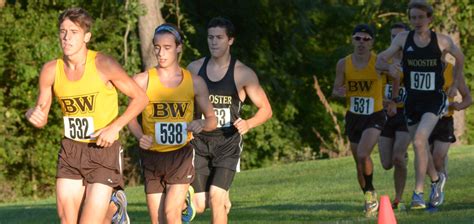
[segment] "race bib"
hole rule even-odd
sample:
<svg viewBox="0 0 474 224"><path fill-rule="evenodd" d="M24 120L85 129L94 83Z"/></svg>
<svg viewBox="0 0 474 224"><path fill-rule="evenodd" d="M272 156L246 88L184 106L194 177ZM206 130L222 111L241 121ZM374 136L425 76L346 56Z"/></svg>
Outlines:
<svg viewBox="0 0 474 224"><path fill-rule="evenodd" d="M187 139L187 123L185 122L156 122L155 125L155 139L158 144L163 145L180 145L185 143Z"/></svg>
<svg viewBox="0 0 474 224"><path fill-rule="evenodd" d="M63 117L64 125L64 133L65 137L70 139L77 140L92 140L95 139L91 137L94 131L94 122L92 117Z"/></svg>
<svg viewBox="0 0 474 224"><path fill-rule="evenodd" d="M350 100L350 111L357 114L368 115L372 114L374 111L374 99L371 97L351 97Z"/></svg>
<svg viewBox="0 0 474 224"><path fill-rule="evenodd" d="M392 85L390 84L386 84L385 87L384 95L386 99L392 99ZM399 101L400 101L405 98L406 90L404 87L399 87L399 92L398 97Z"/></svg>
<svg viewBox="0 0 474 224"><path fill-rule="evenodd" d="M431 91L435 90L435 72L417 72L413 71L411 72L410 73L410 88L416 90L427 91Z"/></svg>
<svg viewBox="0 0 474 224"><path fill-rule="evenodd" d="M217 119L217 128L228 127L232 126L231 125L231 119L230 108L214 108L215 115ZM205 119L205 117L206 116L202 115L202 119Z"/></svg>

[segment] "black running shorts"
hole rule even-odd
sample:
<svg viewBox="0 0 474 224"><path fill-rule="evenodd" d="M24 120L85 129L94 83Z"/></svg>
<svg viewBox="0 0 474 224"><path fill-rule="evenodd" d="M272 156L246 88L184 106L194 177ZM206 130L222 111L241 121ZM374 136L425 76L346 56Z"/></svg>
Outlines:
<svg viewBox="0 0 474 224"><path fill-rule="evenodd" d="M359 143L362 135L363 131L369 128L375 128L383 131L383 128L387 119L386 115L384 111L379 111L374 113L370 115L362 115L353 113L348 111L345 117L345 133L348 137L351 143Z"/></svg>
<svg viewBox="0 0 474 224"><path fill-rule="evenodd" d="M457 140L454 134L454 123L453 118L454 117L451 116L447 117L443 117L439 120L437 124L433 130L429 138L429 143L432 144L437 140L437 141L453 143Z"/></svg>
<svg viewBox="0 0 474 224"><path fill-rule="evenodd" d="M383 129L381 133L381 136L390 138L394 138L396 132L408 132L408 130L405 117L403 108L399 108L396 115L391 117L387 116L388 118Z"/></svg>

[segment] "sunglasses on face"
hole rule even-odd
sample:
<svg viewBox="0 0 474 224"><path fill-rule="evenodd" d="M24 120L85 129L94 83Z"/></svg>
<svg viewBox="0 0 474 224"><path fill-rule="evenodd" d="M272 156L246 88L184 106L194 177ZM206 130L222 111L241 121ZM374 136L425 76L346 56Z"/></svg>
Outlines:
<svg viewBox="0 0 474 224"><path fill-rule="evenodd" d="M372 38L370 37L364 36L366 37L360 36L353 36L352 38L356 41L361 41L361 40L365 42L372 40Z"/></svg>

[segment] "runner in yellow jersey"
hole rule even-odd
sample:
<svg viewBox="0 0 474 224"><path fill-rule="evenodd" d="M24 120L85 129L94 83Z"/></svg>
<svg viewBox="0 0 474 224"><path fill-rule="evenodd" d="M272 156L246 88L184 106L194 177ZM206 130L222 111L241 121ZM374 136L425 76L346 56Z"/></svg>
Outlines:
<svg viewBox="0 0 474 224"><path fill-rule="evenodd" d="M59 18L59 39L63 54L61 58L48 62L43 66L39 79L39 95L35 107L28 110L26 114L27 120L36 127L43 128L46 124L54 93L61 106L64 125L64 138L61 142L61 147L58 159L56 189L58 214L62 223L93 223L102 222L107 219L106 215L113 188L123 188L122 161L122 150L120 144L117 140L121 129L146 106L148 100L144 91L140 89L115 60L108 56L94 51L88 50L87 45L91 37L90 28L92 24L92 19L85 10L78 8L72 8L63 12ZM130 97L131 101L123 114L118 117L118 104L116 88Z"/></svg>
<svg viewBox="0 0 474 224"><path fill-rule="evenodd" d="M406 118L404 114L404 105L403 100L406 92L401 83L397 99L392 96L392 78L387 77L387 83L384 89L384 97L387 105L396 104L397 109L395 114L388 113L388 119L382 131L378 141L379 154L382 166L384 169L388 170L394 167L393 179L394 177L395 196L392 205L393 209L405 210L405 205L400 203L402 199L403 191L405 186L407 174L407 161L408 159L407 148L410 142L410 138L406 122ZM408 26L402 23L396 23L391 26L391 41L395 38L398 33L408 30ZM399 54L392 58L391 64L392 72L398 72L402 79L403 73L399 71L402 55ZM395 99L395 103L391 99Z"/></svg>
<svg viewBox="0 0 474 224"><path fill-rule="evenodd" d="M447 158L447 154L451 143L455 143L456 139L454 133L454 124L453 115L455 110L458 111L465 109L472 104L472 98L469 89L466 84L463 76L459 76L458 85L459 83L458 89L462 98L461 102L455 102L453 97L449 97L449 106L448 113L439 120L432 132L430 136L429 141L431 148L432 157L433 159L429 161L428 168L428 174L433 173L444 173L447 178L446 166ZM436 187L440 187L441 189L445 186L439 186L432 182L431 186L432 188L430 196L430 201L429 205L432 207L436 207L442 204L444 200L444 191L441 191L441 197L434 197L434 193L437 191ZM454 66L447 62L444 71L444 78L445 82L442 88L446 91L453 82L453 70Z"/></svg>
<svg viewBox="0 0 474 224"><path fill-rule="evenodd" d="M181 223L181 217L182 211L185 206L185 199L190 183L194 180L195 172L193 163L194 153L193 148L189 143L193 133L198 133L202 131L210 131L216 128L217 122L212 105L209 101L209 95L207 87L203 79L198 76L194 76L188 71L180 67L178 63L178 55L182 50L183 39L180 31L173 24L163 24L155 29L153 41L156 56L159 62L158 66L133 76L135 80L142 89L146 90L150 102L142 113L142 122L141 127L136 118L129 123L129 128L139 141L141 162L145 181L145 190L149 214L151 219L151 223ZM203 112L205 119L199 119L193 120L194 116L195 106L199 107Z"/></svg>
<svg viewBox="0 0 474 224"><path fill-rule="evenodd" d="M367 216L373 216L377 212L378 206L377 196L372 182L373 174L373 163L370 156L386 121L386 115L383 109L383 97L384 77L378 74L375 69L376 54L371 52L374 40L373 39L374 33L371 27L365 24L360 24L355 27L352 34L352 43L354 47L354 52L346 57L339 60L336 67L336 77L334 82L333 95L339 97L345 97L347 102L348 108L345 119L346 123L345 132L350 141L350 145L357 169L357 175L360 186L365 196L365 210Z"/></svg>

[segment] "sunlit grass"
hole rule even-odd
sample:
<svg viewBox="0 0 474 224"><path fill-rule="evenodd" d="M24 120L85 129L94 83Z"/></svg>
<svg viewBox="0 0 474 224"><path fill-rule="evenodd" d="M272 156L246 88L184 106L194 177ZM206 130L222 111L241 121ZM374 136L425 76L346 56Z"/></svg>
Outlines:
<svg viewBox="0 0 474 224"><path fill-rule="evenodd" d="M229 217L231 223L376 223L376 218L366 219L363 214L363 196L356 181L355 172L355 167L352 157L338 159L303 162L245 171L238 174L231 189L232 209ZM446 200L438 212L433 214L425 212L410 212L396 213L399 223L474 223L474 170L471 165L474 160L474 146L464 146L451 149L449 156L449 179L446 185ZM48 199L37 201L27 201L0 205L0 223L57 223L54 199ZM143 187L126 188L129 201L129 213L133 223L149 223ZM371 157L375 163L374 184L379 195L388 195L392 198L394 194L393 186L392 171L384 171L381 167L376 150ZM413 154L410 149L409 173L404 197L405 203L409 205L411 193L414 187ZM210 223L210 213L208 211L202 215L198 215L193 223ZM427 180L425 190L427 199L429 192L429 184Z"/></svg>

